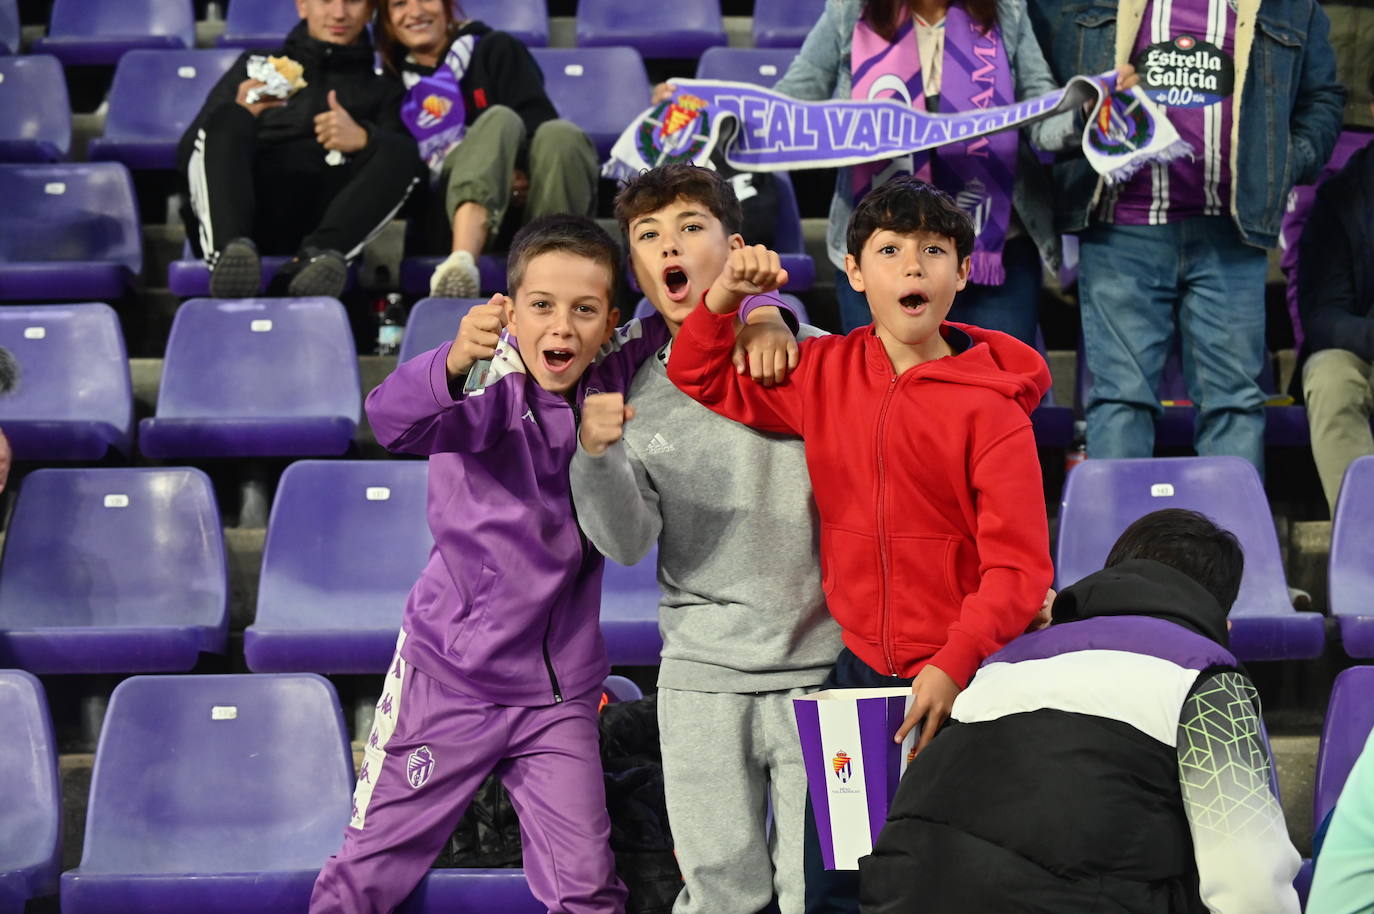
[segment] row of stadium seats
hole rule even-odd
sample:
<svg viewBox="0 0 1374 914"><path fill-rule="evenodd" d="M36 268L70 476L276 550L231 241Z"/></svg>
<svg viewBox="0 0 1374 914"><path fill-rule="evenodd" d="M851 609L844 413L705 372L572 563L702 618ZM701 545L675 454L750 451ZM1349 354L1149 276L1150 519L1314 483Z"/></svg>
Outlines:
<svg viewBox="0 0 1374 914"><path fill-rule="evenodd" d="M69 65L114 65L127 52L138 49L184 49L196 46L193 0L54 0L46 36L35 41L32 51L54 55ZM719 0L679 0L672 4L627 4L620 0L579 0L575 20L576 45L583 47L629 45L650 58L695 59L709 48L728 44ZM299 19L290 0L229 0L220 47L267 48L277 46ZM824 0L755 0L752 18L753 44L758 47L799 47L823 10ZM463 0L464 13L514 35L533 48L547 46L549 39L549 16L545 0ZM0 51L14 54L20 47L20 35L15 0L0 0Z"/></svg>
<svg viewBox="0 0 1374 914"><path fill-rule="evenodd" d="M233 63L240 52L231 50L134 50L122 57L114 72L103 135L91 140L89 159L120 162L135 170L173 170L177 142L198 111L213 85ZM544 72L547 91L560 115L579 125L593 139L603 159L621 132L649 103L651 88L642 56L631 47L535 48L532 52ZM53 162L68 160L71 150L71 114L62 65L56 56L38 54L0 58L0 162ZM742 49L721 47L708 50L698 61L696 77L744 81L771 87L796 53L791 49Z"/></svg>
<svg viewBox="0 0 1374 914"><path fill-rule="evenodd" d="M8 777L7 801L0 805L0 914L23 914L27 899L59 893L66 914L184 914L188 912L295 914L306 909L314 879L326 858L338 850L350 812L354 764L338 696L329 681L311 674L186 676L136 676L114 689L96 750L80 866L62 874L60 842L62 801L52 723L42 685L23 671L0 671L0 763ZM404 914L537 914L545 909L531 897L521 870L450 870L432 870L400 910ZM634 700L642 695L630 681L612 675L603 686L606 701Z"/></svg>
<svg viewBox="0 0 1374 914"><path fill-rule="evenodd" d="M0 665L43 674L173 672L194 669L201 652L222 654L227 650L228 588L222 525L210 482L200 470L184 467L137 468L37 469L22 481L0 561ZM282 475L267 528L254 622L244 632L245 665L254 672L384 673L407 595L433 547L426 520L427 463L420 461L305 461L293 462ZM1244 660L1314 659L1325 649L1324 618L1317 613L1293 610L1272 517L1255 469L1236 457L1087 461L1071 471L1064 492L1055 560L1060 588L1101 567L1109 544L1137 517L1164 506L1198 509L1238 535L1247 556L1242 587L1232 613L1232 649ZM1331 612L1338 622L1346 655L1374 658L1374 541L1366 535L1374 518L1374 457L1352 464L1336 513L1329 570ZM613 664L653 665L660 654L655 553L629 569L609 562L603 584L602 628Z"/></svg>

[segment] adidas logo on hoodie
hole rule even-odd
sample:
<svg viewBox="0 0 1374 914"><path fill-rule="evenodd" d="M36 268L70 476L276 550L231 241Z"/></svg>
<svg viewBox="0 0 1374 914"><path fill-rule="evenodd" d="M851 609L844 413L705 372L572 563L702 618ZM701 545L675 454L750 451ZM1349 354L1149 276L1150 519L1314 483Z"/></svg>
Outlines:
<svg viewBox="0 0 1374 914"><path fill-rule="evenodd" d="M667 453L675 450L674 446L670 443L660 434L656 433L645 448L645 453L649 455Z"/></svg>

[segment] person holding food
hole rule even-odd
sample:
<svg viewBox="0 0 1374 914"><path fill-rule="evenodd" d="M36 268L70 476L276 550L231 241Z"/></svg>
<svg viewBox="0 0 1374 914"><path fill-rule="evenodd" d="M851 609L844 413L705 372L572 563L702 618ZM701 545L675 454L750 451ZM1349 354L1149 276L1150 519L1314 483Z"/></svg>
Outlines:
<svg viewBox="0 0 1374 914"><path fill-rule="evenodd" d="M401 86L374 73L374 49L364 29L373 14L373 0L293 0L302 21L288 34L283 46L269 54L245 53L215 86L178 145L178 166L189 191L182 212L190 245L211 269L210 294L221 299L256 295L262 285L260 255L295 255L273 278L268 294L337 296L345 288L348 262L359 256L365 244L395 216L419 179L417 144L400 121Z"/></svg>

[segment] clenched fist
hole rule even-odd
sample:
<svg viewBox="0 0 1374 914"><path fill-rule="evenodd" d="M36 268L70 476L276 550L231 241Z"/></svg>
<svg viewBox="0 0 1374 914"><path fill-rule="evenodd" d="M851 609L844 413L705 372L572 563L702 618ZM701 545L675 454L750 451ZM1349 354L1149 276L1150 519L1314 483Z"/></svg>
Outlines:
<svg viewBox="0 0 1374 914"><path fill-rule="evenodd" d="M593 456L601 456L612 445L621 440L624 424L632 419L635 413L634 407L625 404L623 395L619 393L591 394L584 399L579 437L583 449Z"/></svg>
<svg viewBox="0 0 1374 914"><path fill-rule="evenodd" d="M732 250L722 271L710 288L707 297L708 308L715 313L728 313L736 309L745 297L777 290L787 283L788 277L787 271L781 267L779 254L762 245L754 245Z"/></svg>
<svg viewBox="0 0 1374 914"><path fill-rule="evenodd" d="M447 354L446 369L450 383L464 376L475 361L491 359L495 353L500 333L506 324L509 300L505 295L497 293L485 304L472 307L463 318L453 344Z"/></svg>

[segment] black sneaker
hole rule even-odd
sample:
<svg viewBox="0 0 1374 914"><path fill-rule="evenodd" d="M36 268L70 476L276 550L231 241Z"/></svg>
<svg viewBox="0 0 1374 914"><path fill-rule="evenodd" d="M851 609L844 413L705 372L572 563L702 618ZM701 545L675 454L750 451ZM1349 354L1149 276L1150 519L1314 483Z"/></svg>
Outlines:
<svg viewBox="0 0 1374 914"><path fill-rule="evenodd" d="M209 286L210 296L216 298L243 298L258 295L261 282L261 263L255 244L249 238L235 238L227 243L220 252L211 271Z"/></svg>
<svg viewBox="0 0 1374 914"><path fill-rule="evenodd" d="M291 268L285 294L295 297L323 296L337 298L345 289L348 277L348 265L342 254L333 250L306 249L282 270Z"/></svg>

